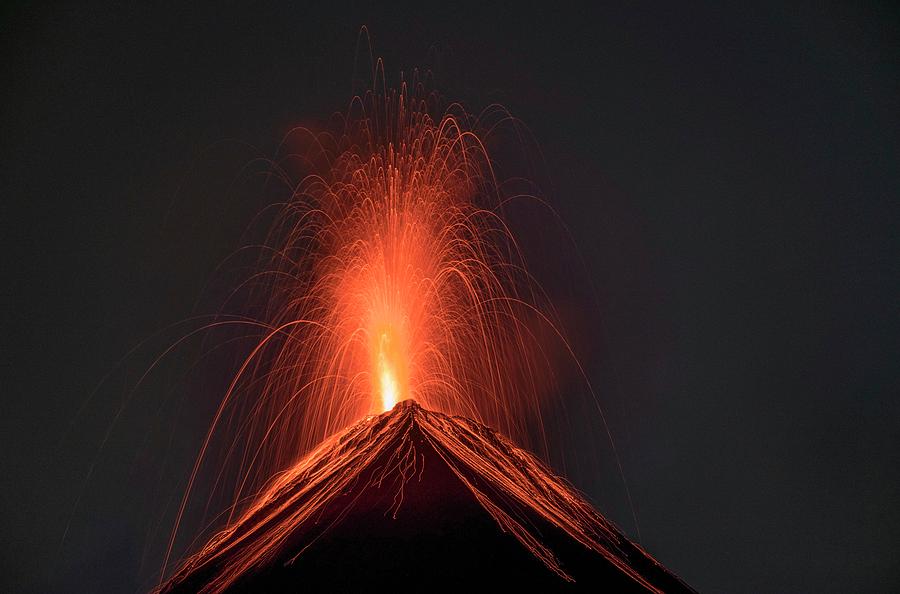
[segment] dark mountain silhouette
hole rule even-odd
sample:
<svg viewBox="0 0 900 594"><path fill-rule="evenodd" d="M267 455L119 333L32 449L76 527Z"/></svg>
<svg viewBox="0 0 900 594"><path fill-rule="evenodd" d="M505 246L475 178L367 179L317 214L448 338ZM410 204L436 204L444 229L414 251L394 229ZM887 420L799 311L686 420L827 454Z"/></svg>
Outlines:
<svg viewBox="0 0 900 594"><path fill-rule="evenodd" d="M278 477L247 511L185 563L159 590L164 593L209 592L268 592L394 590L417 591L449 588L525 588L529 591L693 592L598 513L568 483L554 475L543 463L489 428L468 419L428 411L410 400L381 415L367 418L323 444L290 471Z"/></svg>

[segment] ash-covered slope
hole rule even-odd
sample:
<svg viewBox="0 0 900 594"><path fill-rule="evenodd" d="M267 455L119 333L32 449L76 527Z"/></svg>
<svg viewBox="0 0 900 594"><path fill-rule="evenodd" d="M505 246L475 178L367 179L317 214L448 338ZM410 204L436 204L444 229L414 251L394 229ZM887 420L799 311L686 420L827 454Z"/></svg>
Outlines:
<svg viewBox="0 0 900 594"><path fill-rule="evenodd" d="M291 592L327 589L343 591L390 587L406 592L448 587L525 586L529 591L598 590L617 592L688 592L692 591L602 517L575 490L534 457L486 427L472 421L425 410L412 401L404 401L387 413L366 419L323 444L291 470L278 477L246 513L189 559L160 590L165 593L208 592Z"/></svg>

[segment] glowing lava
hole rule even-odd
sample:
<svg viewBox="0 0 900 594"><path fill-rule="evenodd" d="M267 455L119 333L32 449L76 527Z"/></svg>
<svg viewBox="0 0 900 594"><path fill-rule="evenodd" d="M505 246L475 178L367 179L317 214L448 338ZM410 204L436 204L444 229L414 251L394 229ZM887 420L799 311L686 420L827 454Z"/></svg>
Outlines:
<svg viewBox="0 0 900 594"><path fill-rule="evenodd" d="M458 591L595 592L688 594L694 591L626 537L597 511L573 488L533 456L494 431L471 420L428 411L408 399L383 414L368 417L325 442L297 464L274 477L241 516L215 536L159 587L156 594L218 594L242 592L292 593L300 591Z"/></svg>

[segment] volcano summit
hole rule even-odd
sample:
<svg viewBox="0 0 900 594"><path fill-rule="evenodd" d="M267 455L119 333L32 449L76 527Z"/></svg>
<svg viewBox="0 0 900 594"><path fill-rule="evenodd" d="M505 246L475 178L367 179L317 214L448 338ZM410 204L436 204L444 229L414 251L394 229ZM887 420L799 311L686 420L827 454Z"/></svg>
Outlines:
<svg viewBox="0 0 900 594"><path fill-rule="evenodd" d="M499 434L475 421L428 411L409 399L380 415L369 417L331 438L288 471L278 476L244 513L185 562L158 591L167 594L194 592L293 592L303 589L357 590L390 588L401 591L419 591L440 587L528 587L529 591L585 590L625 592L688 592L692 590L616 529L564 480L557 477L540 461Z"/></svg>

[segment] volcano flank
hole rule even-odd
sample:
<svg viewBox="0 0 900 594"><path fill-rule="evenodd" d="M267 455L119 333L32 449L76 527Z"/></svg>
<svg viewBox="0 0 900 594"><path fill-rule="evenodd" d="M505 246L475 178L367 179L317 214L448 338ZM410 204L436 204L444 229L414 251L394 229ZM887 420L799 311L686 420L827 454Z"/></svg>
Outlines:
<svg viewBox="0 0 900 594"><path fill-rule="evenodd" d="M615 528L563 479L557 477L539 460L489 428L471 420L428 411L409 399L380 415L368 417L322 444L294 467L276 478L247 510L181 566L159 592L295 592L303 589L358 590L391 588L406 592L449 587L528 587L528 591L595 590L622 592L689 592L693 591Z"/></svg>

